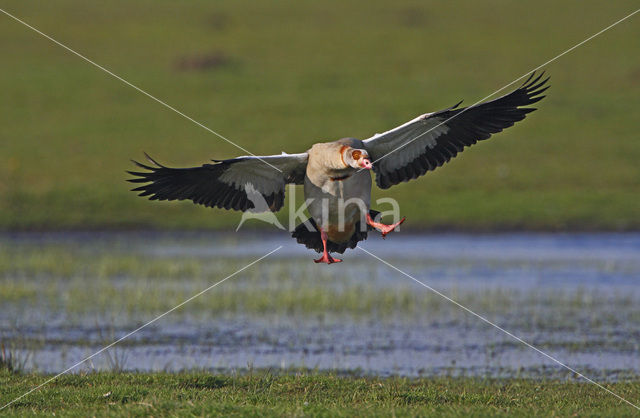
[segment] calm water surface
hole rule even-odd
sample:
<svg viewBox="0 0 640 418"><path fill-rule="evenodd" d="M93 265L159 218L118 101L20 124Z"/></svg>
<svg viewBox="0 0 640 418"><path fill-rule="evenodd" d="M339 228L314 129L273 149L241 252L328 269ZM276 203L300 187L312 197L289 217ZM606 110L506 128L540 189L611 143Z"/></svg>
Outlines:
<svg viewBox="0 0 640 418"><path fill-rule="evenodd" d="M485 235L439 234L412 235L400 232L386 239L370 238L363 247L434 289L466 304L469 308L577 370L595 378L614 380L640 373L640 233L612 234L507 234ZM352 315L348 312L259 314L238 312L212 315L186 305L125 340L119 345L75 370L119 368L141 370L176 370L198 368L227 371L254 368L313 368L363 374L416 376L423 375L527 376L572 377L552 361L444 299L433 308L398 310L382 315L373 306L370 314ZM284 276L303 285L311 281L322 288L350 292L362 290L379 296L405 289L416 297L434 297L431 291L358 249L345 253L343 263L329 266L312 264L311 258L317 256L283 235L196 233L25 233L0 235L0 248L17 254L59 251L71 260L96 258L108 254L154 260L192 259L205 266L238 260L238 267L282 245L274 255L207 292L213 304L223 285L260 291L260 277L276 262ZM30 298L6 297L0 309L0 338L28 368L49 372L60 372L163 312L77 309L73 303L42 303L38 290L47 284L64 298L72 281L55 275L55 267L28 266L31 258L14 269L7 261L2 284L8 289L31 286ZM192 295L207 287L186 274L144 283L144 286L172 286ZM126 269L103 280L117 292L132 292L130 273ZM215 271L219 281L236 270ZM272 276L268 284L277 291L278 281ZM87 290L88 305L96 295ZM252 282L243 282L244 275L252 275ZM85 281L92 282L91 271Z"/></svg>

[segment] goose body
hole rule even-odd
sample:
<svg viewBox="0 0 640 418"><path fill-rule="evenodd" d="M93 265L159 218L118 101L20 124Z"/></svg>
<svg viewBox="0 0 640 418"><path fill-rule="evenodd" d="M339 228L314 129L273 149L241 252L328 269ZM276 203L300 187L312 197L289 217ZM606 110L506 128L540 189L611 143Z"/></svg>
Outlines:
<svg viewBox="0 0 640 418"><path fill-rule="evenodd" d="M367 232L374 229L379 231L385 236L403 222L404 218L391 225L382 224L377 218L378 213L370 209L372 180L371 171L375 173L376 185L383 189L414 179L443 165L469 146L486 139L519 121L536 109L526 107L542 99L546 81L532 74L521 87L502 97L465 108L458 108L459 104L438 112L423 114L398 127L364 140L345 138L336 141L316 143L305 153L264 156L244 156L188 168L170 168L160 164L147 156L152 165L133 162L145 171L129 173L135 176L128 181L141 184L133 190L152 200L189 200L205 206L244 211L277 211L283 207L286 183L304 185L304 193L311 218L295 228L292 235L299 242L323 254L316 262L333 263L341 260L331 257L330 252L342 253L367 237Z"/></svg>
<svg viewBox="0 0 640 418"><path fill-rule="evenodd" d="M334 161L327 161L328 157L334 155L341 156L340 149L346 147L357 149L362 149L362 141L351 138L346 138L335 142L315 144L308 152L309 158L304 183L304 196L309 202L308 211L317 224L327 233L329 241L341 244L349 241L355 232L356 224L364 219L369 210L372 183L370 172L366 170L360 170L347 165L339 157Z"/></svg>

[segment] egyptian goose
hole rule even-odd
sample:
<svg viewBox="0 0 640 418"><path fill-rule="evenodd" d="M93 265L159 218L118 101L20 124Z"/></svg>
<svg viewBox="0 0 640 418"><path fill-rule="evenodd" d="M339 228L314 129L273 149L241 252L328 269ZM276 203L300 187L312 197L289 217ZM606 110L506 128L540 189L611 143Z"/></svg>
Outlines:
<svg viewBox="0 0 640 418"><path fill-rule="evenodd" d="M163 166L147 156L153 165L145 165L134 161L144 172L128 172L135 177L128 181L144 184L131 190L152 200L192 200L195 204L242 211L263 210L277 211L283 207L286 184L304 185L304 192L311 218L296 227L291 234L299 242L323 255L314 262L328 264L343 261L331 256L331 252L343 253L348 248L355 248L359 241L366 239L368 230L377 229L384 236L403 222L404 218L393 224L386 225L375 219L379 212L369 210L372 181L370 171L374 170L377 186L383 189L418 177L441 166L469 146L483 140L525 118L534 108L524 107L542 100L548 78L540 81L542 74L535 78L533 73L521 87L502 97L465 108L459 108L460 103L439 112L424 114L398 127L365 140L346 138L331 142L316 143L305 153L264 156L245 156L224 160L215 160L200 167L184 168L171 168ZM262 199L261 205L256 204L256 195Z"/></svg>

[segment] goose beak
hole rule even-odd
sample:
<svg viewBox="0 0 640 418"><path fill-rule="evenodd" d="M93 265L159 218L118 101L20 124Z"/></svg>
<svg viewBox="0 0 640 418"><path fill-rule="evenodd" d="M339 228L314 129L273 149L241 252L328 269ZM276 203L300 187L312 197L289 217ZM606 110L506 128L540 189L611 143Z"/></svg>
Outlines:
<svg viewBox="0 0 640 418"><path fill-rule="evenodd" d="M372 165L371 161L367 158L363 158L361 162L360 163L361 167L368 170L371 170L373 166Z"/></svg>

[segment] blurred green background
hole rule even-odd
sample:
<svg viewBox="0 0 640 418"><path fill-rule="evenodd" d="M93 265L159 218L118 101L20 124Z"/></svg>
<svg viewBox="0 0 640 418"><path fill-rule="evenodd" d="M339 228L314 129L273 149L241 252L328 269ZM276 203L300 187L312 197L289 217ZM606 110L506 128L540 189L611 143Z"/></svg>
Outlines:
<svg viewBox="0 0 640 418"><path fill-rule="evenodd" d="M305 151L312 143L348 136L363 138L391 128L424 112L439 110L465 98L465 105L476 101L638 8L638 1L544 1L528 2L495 0L478 2L298 1L109 1L105 2L1 0L1 7L258 155ZM0 15L0 229L113 228L136 227L183 228L214 228L236 226L241 214L197 207L190 203L148 202L129 191L125 170L131 168L130 158L141 159L143 150L170 166L198 165L212 158L229 158L244 153L4 15ZM374 194L397 198L411 228L487 230L498 229L599 229L624 230L640 228L640 139L638 133L640 101L640 16L635 16L544 68L552 77L548 96L527 120L486 142L467 150L452 162L420 179Z"/></svg>

